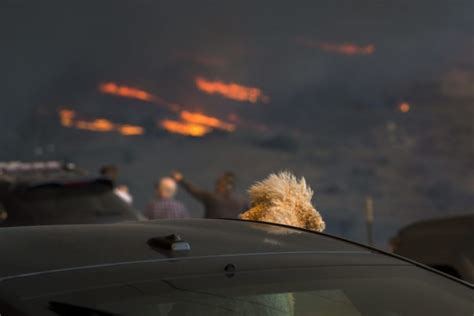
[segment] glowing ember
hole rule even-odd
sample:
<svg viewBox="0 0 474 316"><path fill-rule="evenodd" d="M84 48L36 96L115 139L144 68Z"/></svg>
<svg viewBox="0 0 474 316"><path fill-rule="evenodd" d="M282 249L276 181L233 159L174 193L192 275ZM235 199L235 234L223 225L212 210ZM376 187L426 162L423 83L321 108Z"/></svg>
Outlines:
<svg viewBox="0 0 474 316"><path fill-rule="evenodd" d="M345 55L372 55L376 49L374 44L363 45L359 45L352 43L344 43L338 44L336 43L318 42L306 39L300 39L297 41L305 46L310 47L318 48L322 50L327 52L340 54Z"/></svg>
<svg viewBox="0 0 474 316"><path fill-rule="evenodd" d="M101 118L90 121L82 120L75 120L76 113L74 111L66 109L61 109L59 113L61 125L68 128L73 128L97 132L111 132L115 131L123 135L127 136L136 135L140 135L144 133L144 129L142 127L133 125L125 124L117 124L113 123L109 120Z"/></svg>
<svg viewBox="0 0 474 316"><path fill-rule="evenodd" d="M323 51L332 52L347 55L370 55L374 53L375 51L375 45L371 44L364 46L360 46L353 44L349 43L339 44L324 43L320 43L319 46Z"/></svg>
<svg viewBox="0 0 474 316"><path fill-rule="evenodd" d="M151 93L144 90L123 85L118 85L113 82L109 82L98 85L99 91L103 93L126 98L130 98L153 103L157 105L166 107L169 111L174 112L179 112L182 108L182 106L176 103L168 101L161 97L155 94L151 94Z"/></svg>
<svg viewBox="0 0 474 316"><path fill-rule="evenodd" d="M81 129L92 131L103 132L108 132L112 131L116 128L115 127L113 123L106 119L95 119L97 120L89 121L76 121L75 126L76 128Z"/></svg>
<svg viewBox="0 0 474 316"><path fill-rule="evenodd" d="M410 107L409 103L405 102L404 102L399 105L399 109L402 113L406 113L409 112L411 107Z"/></svg>
<svg viewBox="0 0 474 316"><path fill-rule="evenodd" d="M125 125L120 126L120 127L118 131L123 135L127 136L140 135L144 134L144 129L143 127L125 124Z"/></svg>
<svg viewBox="0 0 474 316"><path fill-rule="evenodd" d="M144 101L153 101L153 95L143 90L135 88L122 85L118 85L112 82L108 83L104 83L99 85L99 89L102 93L115 95L118 96L136 99Z"/></svg>
<svg viewBox="0 0 474 316"><path fill-rule="evenodd" d="M62 109L64 110L60 110L59 114L60 114L61 125L65 127L72 127L73 123L73 120L75 115L74 111L70 110Z"/></svg>
<svg viewBox="0 0 474 316"><path fill-rule="evenodd" d="M213 130L209 127L198 124L165 119L160 122L160 126L169 132L189 136L200 137L206 135Z"/></svg>
<svg viewBox="0 0 474 316"><path fill-rule="evenodd" d="M179 114L181 118L184 122L197 124L202 125L209 127L220 129L231 132L235 130L235 125L225 122L217 118L205 115L201 113L195 113L187 111L183 111Z"/></svg>
<svg viewBox="0 0 474 316"><path fill-rule="evenodd" d="M268 102L269 98L265 96L259 88L243 86L235 83L226 83L219 81L210 81L206 79L198 76L195 80L195 83L198 89L208 94L219 94L226 98L239 101L245 101L255 103L259 101Z"/></svg>

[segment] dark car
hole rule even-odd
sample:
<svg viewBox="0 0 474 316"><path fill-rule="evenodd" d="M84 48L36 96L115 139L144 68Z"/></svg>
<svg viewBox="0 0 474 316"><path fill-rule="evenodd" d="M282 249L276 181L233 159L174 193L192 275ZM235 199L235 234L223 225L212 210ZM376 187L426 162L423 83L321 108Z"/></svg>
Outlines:
<svg viewBox="0 0 474 316"><path fill-rule="evenodd" d="M327 235L279 225L233 220L191 220L163 220L122 224L13 227L0 230L0 314L9 316L22 315L154 315L358 315L392 316L423 315L473 315L473 286L429 268L383 252Z"/></svg>
<svg viewBox="0 0 474 316"><path fill-rule="evenodd" d="M0 164L0 227L11 226L40 225L93 223L106 223L126 221L141 219L140 214L115 194L113 182L106 178L89 177L72 165L53 162L43 162L41 163L20 163Z"/></svg>
<svg viewBox="0 0 474 316"><path fill-rule="evenodd" d="M391 245L392 249L395 253L422 263L454 276L465 280L474 283L474 214L469 215L459 216L445 218L433 219L414 223L400 230L396 236L391 240Z"/></svg>

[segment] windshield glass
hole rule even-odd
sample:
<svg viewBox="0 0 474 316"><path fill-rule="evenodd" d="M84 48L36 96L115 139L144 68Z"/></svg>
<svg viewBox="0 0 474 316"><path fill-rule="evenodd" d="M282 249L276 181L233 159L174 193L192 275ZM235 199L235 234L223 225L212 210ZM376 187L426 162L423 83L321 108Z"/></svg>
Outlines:
<svg viewBox="0 0 474 316"><path fill-rule="evenodd" d="M45 292L23 299L24 306L40 315L71 315L83 308L119 315L147 316L156 315L296 315L367 316L371 315L386 316L411 316L426 315L443 316L451 314L454 309L458 315L470 315L472 311L472 293L467 286L459 284L414 267L352 267L336 268L320 267L316 268L237 272L232 276L221 274L191 275L144 280L120 285L102 286L84 289L76 287L73 291L50 293Z"/></svg>

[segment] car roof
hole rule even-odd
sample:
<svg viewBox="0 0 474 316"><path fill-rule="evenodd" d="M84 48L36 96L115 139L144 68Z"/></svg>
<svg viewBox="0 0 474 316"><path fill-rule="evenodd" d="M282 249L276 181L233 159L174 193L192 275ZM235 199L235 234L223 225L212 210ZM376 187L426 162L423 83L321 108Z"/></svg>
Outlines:
<svg viewBox="0 0 474 316"><path fill-rule="evenodd" d="M411 235L413 233L414 237L420 235L424 235L428 233L433 234L438 234L442 233L443 235L452 234L450 233L459 234L463 232L467 233L472 234L474 233L474 214L467 214L465 215L448 217L431 219L422 221L416 222L405 227L400 230L399 233L400 236Z"/></svg>
<svg viewBox="0 0 474 316"><path fill-rule="evenodd" d="M13 178L2 178L0 175L0 198L6 195L16 192L22 192L25 190L43 187L54 188L52 187L59 188L64 187L75 188L84 187L92 185L100 185L113 189L114 186L113 181L108 178L102 177L94 177L72 174L63 173L61 174L56 173L54 174L34 174L24 175Z"/></svg>
<svg viewBox="0 0 474 316"><path fill-rule="evenodd" d="M158 261L163 261L199 258L228 257L255 255L301 255L315 253L331 256L335 254L342 255L343 260L354 261L356 257L364 262L378 264L403 265L408 263L389 256L382 255L366 247L348 242L325 234L311 232L283 226L236 220L192 219L181 219L177 220L161 220L102 225L73 225L10 227L0 229L0 251L6 260L0 260L0 280L25 275L79 268ZM166 236L177 233L191 247L190 251L175 253L150 247L149 242L151 238Z"/></svg>
<svg viewBox="0 0 474 316"><path fill-rule="evenodd" d="M21 186L56 181L64 181L82 179L86 178L87 172L77 167L71 163L66 163L55 161L31 162L17 162L0 162L0 184L7 184L17 186Z"/></svg>

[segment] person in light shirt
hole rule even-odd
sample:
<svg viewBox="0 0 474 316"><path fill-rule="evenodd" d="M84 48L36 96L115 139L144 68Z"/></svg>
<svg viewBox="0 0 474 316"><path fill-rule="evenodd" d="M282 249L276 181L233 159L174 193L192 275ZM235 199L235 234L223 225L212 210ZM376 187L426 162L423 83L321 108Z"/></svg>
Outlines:
<svg viewBox="0 0 474 316"><path fill-rule="evenodd" d="M149 219L179 218L188 218L191 217L183 203L179 201L174 198L177 192L177 185L175 180L169 177L165 177L160 180L155 186L155 197L147 206L145 210L144 215Z"/></svg>

